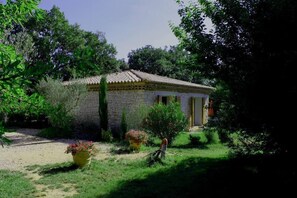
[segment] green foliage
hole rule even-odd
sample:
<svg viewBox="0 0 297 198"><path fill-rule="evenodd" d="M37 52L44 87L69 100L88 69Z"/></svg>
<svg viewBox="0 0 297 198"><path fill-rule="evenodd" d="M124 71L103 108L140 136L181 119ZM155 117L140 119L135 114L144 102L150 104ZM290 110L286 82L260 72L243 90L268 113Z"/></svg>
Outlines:
<svg viewBox="0 0 297 198"><path fill-rule="evenodd" d="M87 92L86 86L82 84L78 84L64 85L60 81L51 79L52 78L47 78L46 81L41 81L39 85L38 84L38 89L41 95L43 95L47 102L47 106L46 113L52 126L57 129L62 130L70 130L71 125L74 118L74 116L78 109L80 104L85 97Z"/></svg>
<svg viewBox="0 0 297 198"><path fill-rule="evenodd" d="M208 142L208 140L204 134L205 133L201 133L198 135L191 134L189 135L190 145L195 146L203 146L207 144Z"/></svg>
<svg viewBox="0 0 297 198"><path fill-rule="evenodd" d="M257 155L262 154L260 155L267 154L272 154L276 152L276 150L270 148L272 147L267 145L271 142L269 139L269 135L266 133L249 134L243 131L238 131L233 133L229 134L229 137L231 141L229 143L229 147L231 148L230 152L232 155L239 156L246 156Z"/></svg>
<svg viewBox="0 0 297 198"><path fill-rule="evenodd" d="M198 83L202 83L205 79L200 75L194 67L194 63L195 57L186 51L179 47L172 46L168 48L166 47L163 49L159 48L155 48L149 45L132 51L128 55L128 64L130 69L140 70L141 71L150 73L169 77Z"/></svg>
<svg viewBox="0 0 297 198"><path fill-rule="evenodd" d="M5 31L3 42L5 43L5 44L13 46L15 49L17 54L22 56L26 62L28 62L34 57L35 59L36 53L36 48L35 48L32 36L25 30L16 33L12 33L10 29L9 29Z"/></svg>
<svg viewBox="0 0 297 198"><path fill-rule="evenodd" d="M22 88L17 85L12 85L14 86L9 86L4 90L0 96L1 100L0 112L4 113L9 116L14 114L33 115L37 116L41 114L45 111L45 101L43 97L36 93L30 94L30 95Z"/></svg>
<svg viewBox="0 0 297 198"><path fill-rule="evenodd" d="M122 62L115 59L116 51L114 46L108 43L103 33L99 32L94 33L81 29L77 23L73 25L69 23L64 14L59 8L54 6L51 10L45 12L43 20L36 20L35 18L31 18L28 22L24 24L26 31L33 39L35 54L30 55L28 61L29 67L35 67L54 78L60 78L67 80L71 78L75 78L102 74L119 70L119 68ZM13 28L13 32L21 32L23 28L17 26Z"/></svg>
<svg viewBox="0 0 297 198"><path fill-rule="evenodd" d="M110 129L106 131L104 130L101 131L102 136L102 140L105 142L112 142L113 140L113 135L111 130Z"/></svg>
<svg viewBox="0 0 297 198"><path fill-rule="evenodd" d="M138 106L133 109L129 111L128 116L129 114L127 121L127 128L128 130L133 129L140 129L140 131L143 127L143 121L147 116L150 109L150 107L144 104L139 104Z"/></svg>
<svg viewBox="0 0 297 198"><path fill-rule="evenodd" d="M221 110L218 114L218 127L231 131L242 129L250 133L267 131L281 144L284 150L294 151L295 143L291 137L291 129L295 127L294 115L295 107L283 108L272 108L279 103L279 97L275 97L275 91L280 89L283 96L291 101L296 101L296 79L293 71L297 62L296 53L296 38L297 1L291 0L270 0L222 1L200 0L196 3L184 4L180 3L179 15L181 16L181 24L177 27L172 27L175 34L180 40L182 45L192 54L197 56L196 62L198 71L207 78L213 79L225 89L221 104L218 103ZM206 26L206 22L212 22L211 27Z"/></svg>
<svg viewBox="0 0 297 198"><path fill-rule="evenodd" d="M9 144L11 141L7 138L3 136L5 132L5 129L1 121L0 122L0 143L3 148L4 144Z"/></svg>
<svg viewBox="0 0 297 198"><path fill-rule="evenodd" d="M126 116L126 113L125 108L122 112L120 127L121 129L122 139L126 138L125 137L126 132L127 134L128 128Z"/></svg>
<svg viewBox="0 0 297 198"><path fill-rule="evenodd" d="M27 1L8 1L4 4L0 4L0 41L1 39L0 48L0 112L8 114L17 112L34 113L38 113L41 106L42 100L38 95L34 94L28 95L25 88L30 84L30 79L36 78L36 73L32 69L27 69L24 63L22 56L18 55L13 47L9 45L11 43L6 43L5 34L4 34L6 30L16 24L21 25L31 16L36 18L38 20L42 17L42 13L38 7L39 0L29 0Z"/></svg>
<svg viewBox="0 0 297 198"><path fill-rule="evenodd" d="M218 132L216 129L217 128L207 128L203 130L203 132L205 136L207 139L208 143L215 144L221 143L220 142L220 140Z"/></svg>
<svg viewBox="0 0 297 198"><path fill-rule="evenodd" d="M29 16L33 16L33 15L38 18L41 18L42 14L38 7L40 0L35 0L17 1L13 1L9 0L4 4L0 3L0 37L2 37L2 33L3 35L5 29L9 28L14 24L21 24L26 21L29 17Z"/></svg>
<svg viewBox="0 0 297 198"><path fill-rule="evenodd" d="M179 132L183 131L186 127L188 122L183 112L182 111L179 103L172 102L167 105L161 104L157 104L152 107L149 112L147 117L144 122L144 126L151 134L160 138L160 139L167 138L170 145L174 139L178 134Z"/></svg>
<svg viewBox="0 0 297 198"><path fill-rule="evenodd" d="M1 170L0 171L0 197L3 198L7 198L26 197L34 197L33 193L37 191L31 181L27 178L24 177L26 176L22 173L13 171Z"/></svg>
<svg viewBox="0 0 297 198"><path fill-rule="evenodd" d="M101 81L100 79L99 92L99 111L100 125L101 129L106 130L104 131L108 130L108 110L107 93L107 80L106 76L102 76ZM101 138L101 133L99 137Z"/></svg>

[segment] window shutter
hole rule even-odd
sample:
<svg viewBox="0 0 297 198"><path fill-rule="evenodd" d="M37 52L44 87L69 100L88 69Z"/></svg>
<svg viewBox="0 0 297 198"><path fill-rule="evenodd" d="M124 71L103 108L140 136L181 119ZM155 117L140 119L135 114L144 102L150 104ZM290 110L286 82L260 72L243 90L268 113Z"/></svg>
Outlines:
<svg viewBox="0 0 297 198"><path fill-rule="evenodd" d="M159 95L157 95L155 102L155 103L159 104L161 101L161 96Z"/></svg>
<svg viewBox="0 0 297 198"><path fill-rule="evenodd" d="M211 99L208 106L208 116L210 117L214 116L213 102L213 100Z"/></svg>
<svg viewBox="0 0 297 198"><path fill-rule="evenodd" d="M189 114L190 112L189 123L190 127L193 127L194 125L194 97L190 97L189 100Z"/></svg>

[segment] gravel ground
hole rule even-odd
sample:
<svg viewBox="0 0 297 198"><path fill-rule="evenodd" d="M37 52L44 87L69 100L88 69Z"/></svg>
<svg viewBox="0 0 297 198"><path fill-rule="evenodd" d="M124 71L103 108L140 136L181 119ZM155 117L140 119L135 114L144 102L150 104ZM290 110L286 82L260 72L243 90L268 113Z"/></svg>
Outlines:
<svg viewBox="0 0 297 198"><path fill-rule="evenodd" d="M20 171L25 173L26 177L33 181L39 180L42 176L37 173L27 170L26 171L26 167L32 165L40 165L60 163L69 161L73 163L72 154L66 154L65 151L68 145L76 141L72 139L65 139L51 140L38 137L35 135L40 131L36 129L18 129L14 132L7 133L4 135L13 141L10 145L3 148L2 149L0 145L0 169L5 169L15 171ZM37 184L33 182L36 188L37 192L32 196L37 197L51 198L60 197L70 197L77 193L75 186L67 186L71 189L67 192L62 189L53 189L45 185ZM95 147L99 150L98 154L93 158L98 159L103 159L111 157L114 157L120 160L124 158L129 159L143 158L148 153L138 153L115 155L111 154L110 151L113 146L112 144L107 144L95 142ZM67 184L63 184L64 186Z"/></svg>
<svg viewBox="0 0 297 198"><path fill-rule="evenodd" d="M10 145L3 148L0 147L0 169L16 170L20 171L25 170L25 167L31 165L41 165L66 162L72 160L72 155L65 153L66 148L70 143L74 143L75 141L71 139L66 139L50 140L42 138L35 136L39 130L35 129L17 129L17 131L8 133L4 135L13 141ZM103 159L110 156L110 148L113 147L109 144L95 143L95 145L99 152L95 158L96 159Z"/></svg>

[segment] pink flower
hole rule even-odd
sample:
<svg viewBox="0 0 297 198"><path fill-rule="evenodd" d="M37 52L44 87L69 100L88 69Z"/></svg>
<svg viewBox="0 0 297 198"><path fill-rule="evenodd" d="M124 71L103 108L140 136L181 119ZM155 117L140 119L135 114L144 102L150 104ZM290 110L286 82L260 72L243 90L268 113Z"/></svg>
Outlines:
<svg viewBox="0 0 297 198"><path fill-rule="evenodd" d="M92 141L87 141L85 142L81 141L77 141L77 143L72 144L68 145L67 149L66 149L65 153L72 153L70 154L75 155L77 152L86 151L91 155L94 155L96 151L96 149Z"/></svg>

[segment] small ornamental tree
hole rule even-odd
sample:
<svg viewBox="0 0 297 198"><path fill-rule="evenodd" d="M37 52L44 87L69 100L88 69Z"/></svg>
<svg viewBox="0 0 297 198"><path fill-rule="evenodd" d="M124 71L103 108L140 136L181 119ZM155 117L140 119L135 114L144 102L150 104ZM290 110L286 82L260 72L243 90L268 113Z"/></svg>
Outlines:
<svg viewBox="0 0 297 198"><path fill-rule="evenodd" d="M188 122L184 114L181 110L180 104L178 103L172 102L167 105L161 104L157 104L152 107L144 121L144 128L148 130L151 134L160 138L161 139L166 138L168 139L168 143L171 144L174 139L178 134L186 128Z"/></svg>
<svg viewBox="0 0 297 198"><path fill-rule="evenodd" d="M125 137L126 132L127 134L128 129L126 117L126 112L124 108L123 110L121 120L120 129L121 127L121 135L124 140Z"/></svg>
<svg viewBox="0 0 297 198"><path fill-rule="evenodd" d="M99 109L100 125L101 129L102 129L106 131L108 130L108 111L107 94L107 80L106 76L103 76L100 81L99 94ZM101 130L100 131L99 138L101 138Z"/></svg>
<svg viewBox="0 0 297 198"><path fill-rule="evenodd" d="M45 112L47 115L52 126L57 129L63 129L63 131L70 131L71 125L82 101L84 100L87 94L87 87L82 84L71 84L66 86L62 84L61 80L55 80L51 78L47 78L46 80L42 80L37 87L40 95L44 97L46 101L46 105Z"/></svg>

